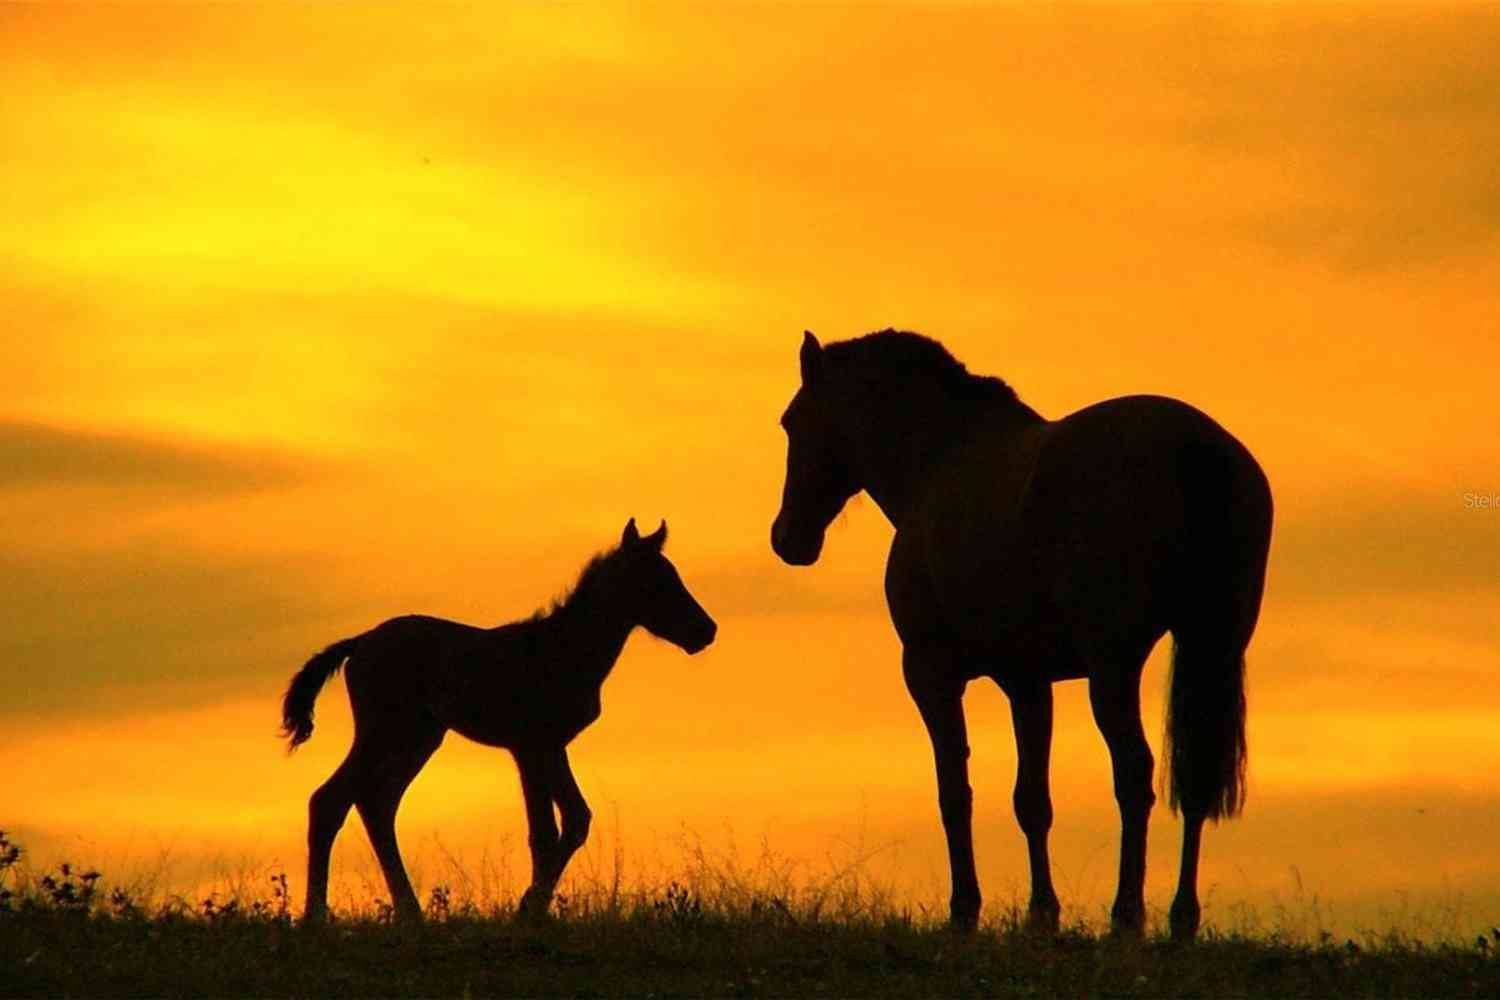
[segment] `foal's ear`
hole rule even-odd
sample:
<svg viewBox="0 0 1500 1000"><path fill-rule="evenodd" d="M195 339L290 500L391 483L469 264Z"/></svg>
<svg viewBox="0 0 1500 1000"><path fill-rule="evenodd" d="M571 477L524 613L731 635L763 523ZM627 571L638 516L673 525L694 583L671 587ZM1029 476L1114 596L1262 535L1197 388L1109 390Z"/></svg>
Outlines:
<svg viewBox="0 0 1500 1000"><path fill-rule="evenodd" d="M628 546L639 543L641 537L636 527L634 518L631 517L624 529L622 537L622 545Z"/></svg>
<svg viewBox="0 0 1500 1000"><path fill-rule="evenodd" d="M644 538L644 543L655 548L657 551L661 551L667 539L667 528L665 520L663 519L659 528L650 535Z"/></svg>
<svg viewBox="0 0 1500 1000"><path fill-rule="evenodd" d="M800 353L801 372L803 383L809 385L815 383L821 374L823 366L823 353L821 345L812 332L805 330Z"/></svg>

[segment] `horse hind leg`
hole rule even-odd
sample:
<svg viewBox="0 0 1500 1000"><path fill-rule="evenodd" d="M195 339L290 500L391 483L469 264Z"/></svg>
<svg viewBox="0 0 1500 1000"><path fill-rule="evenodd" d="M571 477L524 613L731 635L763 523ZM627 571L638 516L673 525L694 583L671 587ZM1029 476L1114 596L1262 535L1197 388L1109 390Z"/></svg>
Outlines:
<svg viewBox="0 0 1500 1000"><path fill-rule="evenodd" d="M304 920L315 923L327 918L327 893L331 850L337 834L341 828L354 801L353 773L356 762L355 750L351 751L329 779L312 794L309 803L307 895L304 910Z"/></svg>
<svg viewBox="0 0 1500 1000"><path fill-rule="evenodd" d="M1155 801L1152 780L1154 761L1142 725L1139 698L1140 664L1092 672L1089 681L1089 695L1094 717L1108 747L1112 763L1115 795L1121 816L1121 846L1117 894L1111 910L1112 928L1117 935L1139 938L1145 931L1144 887L1149 816Z"/></svg>
<svg viewBox="0 0 1500 1000"><path fill-rule="evenodd" d="M1201 809L1191 810L1184 808L1184 828L1178 889L1169 912L1169 922L1172 938L1176 941L1191 941L1196 935L1201 919L1201 908L1196 889L1202 830L1206 817Z"/></svg>
<svg viewBox="0 0 1500 1000"><path fill-rule="evenodd" d="M1245 653L1260 614L1273 518L1273 500L1264 474L1244 449L1232 449L1191 469L1187 525L1190 557L1185 566L1172 631L1174 642L1164 753L1169 806L1183 811L1184 829L1179 886L1168 916L1173 938L1182 942L1194 938L1202 916L1196 889L1203 822L1232 817L1244 807L1246 758Z"/></svg>
<svg viewBox="0 0 1500 1000"><path fill-rule="evenodd" d="M395 818L402 797L412 781L441 743L444 731L437 729L423 732L412 732L402 743L388 746L383 754L373 754L359 784L355 804L363 820L390 892L397 917L405 921L419 921L422 915L420 905L400 855L395 829Z"/></svg>
<svg viewBox="0 0 1500 1000"><path fill-rule="evenodd" d="M1197 888L1202 831L1206 820L1228 818L1238 813L1243 804L1245 756L1244 645L1236 635L1230 642L1211 642L1201 637L1178 638L1174 649L1168 719L1171 802L1182 811L1184 826L1178 888L1168 915L1173 939L1187 942L1195 937L1202 917Z"/></svg>
<svg viewBox="0 0 1500 1000"><path fill-rule="evenodd" d="M1247 572L1231 576L1239 585L1198 595L1174 627L1164 752L1169 806L1182 811L1184 827L1178 889L1168 915L1173 939L1187 942L1195 937L1202 915L1196 887L1204 821L1231 818L1242 809L1245 795L1246 739L1245 654L1258 617L1263 584L1264 548Z"/></svg>

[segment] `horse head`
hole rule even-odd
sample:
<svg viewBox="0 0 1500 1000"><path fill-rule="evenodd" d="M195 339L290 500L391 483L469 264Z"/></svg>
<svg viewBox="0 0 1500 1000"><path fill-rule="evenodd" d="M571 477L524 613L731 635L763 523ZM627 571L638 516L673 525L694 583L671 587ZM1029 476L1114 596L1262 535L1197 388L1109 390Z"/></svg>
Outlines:
<svg viewBox="0 0 1500 1000"><path fill-rule="evenodd" d="M781 559L791 565L812 565L819 557L827 527L861 486L847 465L848 444L840 426L840 413L822 347L811 331L805 333L800 355L802 383L779 421L788 437L787 466L781 506L770 531L772 548Z"/></svg>

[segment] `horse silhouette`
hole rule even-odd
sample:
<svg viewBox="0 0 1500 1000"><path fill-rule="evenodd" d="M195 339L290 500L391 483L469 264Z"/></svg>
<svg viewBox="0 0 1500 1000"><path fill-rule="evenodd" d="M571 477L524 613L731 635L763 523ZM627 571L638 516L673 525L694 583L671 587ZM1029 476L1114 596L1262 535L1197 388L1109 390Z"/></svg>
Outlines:
<svg viewBox="0 0 1500 1000"><path fill-rule="evenodd" d="M1174 640L1164 754L1169 805L1184 816L1180 882L1169 916L1173 937L1192 938L1201 920L1196 886L1202 824L1237 814L1244 803L1245 733L1244 656L1259 614L1271 533L1272 501L1267 479L1244 445L1199 410L1166 397L1134 396L1102 401L1054 422L1042 418L999 379L972 375L937 342L915 333L887 330L823 347L809 331L800 349L801 385L780 420L789 438L782 505L772 527L772 548L789 565L811 565L820 554L827 526L854 494L866 490L896 528L884 581L890 615L903 645L903 677L931 738L952 877L951 921L963 929L976 925L981 901L973 856L966 725L961 699L968 681L987 675L1005 691L1011 704L1019 760L1013 804L1028 844L1031 878L1028 922L1055 930L1060 910L1050 874L1047 840L1053 817L1049 786L1053 682L1087 677L1093 715L1110 751L1122 829L1118 890L1111 912L1115 932L1135 936L1143 932L1146 828L1153 803L1153 758L1142 727L1138 684L1148 652L1167 631Z"/></svg>
<svg viewBox="0 0 1500 1000"><path fill-rule="evenodd" d="M421 910L399 853L393 822L403 793L450 729L480 743L510 750L518 766L528 822L533 878L519 905L522 915L544 914L567 862L586 840L592 815L571 772L566 746L601 715L600 688L637 625L693 654L713 643L717 625L689 592L663 550L667 524L643 538L631 518L618 547L593 557L566 598L531 619L485 629L425 616L400 616L316 654L293 678L283 700L283 731L292 750L311 737L314 701L327 679L343 665L354 718L354 742L345 760L309 800L308 878L305 920L324 919L331 847L352 805L361 815L387 882L396 914L403 919L420 919ZM559 832L554 805L563 821Z"/></svg>

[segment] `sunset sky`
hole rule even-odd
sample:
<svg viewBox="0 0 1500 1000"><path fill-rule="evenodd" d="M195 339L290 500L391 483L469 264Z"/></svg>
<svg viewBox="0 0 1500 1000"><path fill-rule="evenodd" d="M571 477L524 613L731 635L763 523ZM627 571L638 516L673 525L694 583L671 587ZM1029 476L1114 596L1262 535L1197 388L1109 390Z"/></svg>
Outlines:
<svg viewBox="0 0 1500 1000"><path fill-rule="evenodd" d="M1202 7L319 6L0 6L0 558L8 594L0 606L1 826L43 859L249 858L301 876L306 797L347 751L350 719L341 681L324 690L314 740L289 760L275 734L279 696L293 670L323 645L410 610L498 625L555 597L630 518L671 524L670 556L721 627L716 647L696 659L640 634L606 686L604 717L574 744L575 771L601 822L633 858L669 857L681 838L772 848L814 870L852 855L918 898L945 896L947 875L927 740L904 689L880 580L891 529L867 499L853 503L812 570L782 566L767 545L785 458L778 416L795 389L801 330L834 340L893 325L935 335L974 371L1003 376L1046 417L1127 392L1167 393L1206 409L1254 450L1274 485L1278 518L1265 611L1250 657L1250 798L1246 817L1207 834L1203 874L1208 920L1310 898L1362 921L1455 911L1487 927L1500 912L1500 513L1472 501L1500 493L1500 8L1287 3ZM1080 683L1059 687L1054 763L1054 866L1066 913L1098 916L1112 891L1118 830L1106 756ZM408 794L399 829L421 883L423 855L507 845L519 870L526 835L510 759L451 737ZM1004 696L979 683L968 694L981 883L993 902L1025 891L1025 846L1010 809L1015 754ZM1174 881L1180 823L1154 814L1147 903L1164 908ZM1164 650L1146 674L1147 729L1158 746ZM335 864L369 858L363 831L351 816Z"/></svg>

